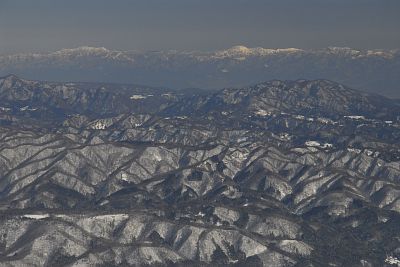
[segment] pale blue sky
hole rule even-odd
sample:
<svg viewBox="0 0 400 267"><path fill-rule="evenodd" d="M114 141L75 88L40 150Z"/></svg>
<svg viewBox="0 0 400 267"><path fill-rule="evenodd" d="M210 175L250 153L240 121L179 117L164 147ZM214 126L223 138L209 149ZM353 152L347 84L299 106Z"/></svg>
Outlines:
<svg viewBox="0 0 400 267"><path fill-rule="evenodd" d="M347 46L357 48L400 48L400 1L396 0L257 0L144 0L140 1L116 0L0 0L0 54L34 51L52 51L62 48L70 48L85 45L127 50L165 50L169 49L186 50L214 50L241 44L252 47L259 46L271 48L282 47L316 48L331 46Z"/></svg>

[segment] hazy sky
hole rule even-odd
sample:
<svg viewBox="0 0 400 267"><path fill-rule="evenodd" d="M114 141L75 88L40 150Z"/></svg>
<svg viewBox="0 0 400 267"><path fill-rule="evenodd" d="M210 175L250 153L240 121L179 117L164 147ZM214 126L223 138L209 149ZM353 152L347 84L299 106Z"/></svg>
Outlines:
<svg viewBox="0 0 400 267"><path fill-rule="evenodd" d="M164 50L168 49L185 50L214 50L241 44L251 47L259 46L271 48L284 47L314 48L332 46L347 46L357 48L400 48L400 0L394 0L251 0L99 0L0 0L0 54L31 51L51 51L63 48L70 48L84 45L95 46L102 46L113 49L132 50Z"/></svg>

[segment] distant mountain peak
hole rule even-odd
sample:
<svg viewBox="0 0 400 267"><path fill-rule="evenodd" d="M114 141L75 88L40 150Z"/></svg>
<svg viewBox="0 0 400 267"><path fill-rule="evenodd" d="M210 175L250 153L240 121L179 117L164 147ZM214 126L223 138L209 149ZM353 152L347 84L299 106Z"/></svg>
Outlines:
<svg viewBox="0 0 400 267"><path fill-rule="evenodd" d="M238 46L234 46L228 49L227 51L229 51L241 53L251 53L252 51L252 49L242 45L236 45Z"/></svg>
<svg viewBox="0 0 400 267"><path fill-rule="evenodd" d="M9 74L3 77L0 77L0 81L5 81L10 84L14 84L15 82L24 81L26 80L21 79L21 78L14 74Z"/></svg>
<svg viewBox="0 0 400 267"><path fill-rule="evenodd" d="M110 50L104 47L100 47L84 46L80 46L75 48L69 49L63 49L59 51L85 51L94 52L92 51L99 52L109 52Z"/></svg>
<svg viewBox="0 0 400 267"><path fill-rule="evenodd" d="M6 80L15 79L19 79L19 77L17 75L13 74L8 74L8 75L1 77L0 78L1 79L8 79Z"/></svg>
<svg viewBox="0 0 400 267"><path fill-rule="evenodd" d="M84 46L80 46L80 47L68 49L62 49L57 51L51 54L57 55L70 54L80 53L88 55L99 54L109 53L112 52L112 51L104 47L98 47Z"/></svg>
<svg viewBox="0 0 400 267"><path fill-rule="evenodd" d="M221 57L225 57L246 56L265 56L278 53L290 53L303 52L304 50L296 48L280 48L276 49L257 47L251 48L241 45L237 45L225 50L220 50L215 52L215 55Z"/></svg>

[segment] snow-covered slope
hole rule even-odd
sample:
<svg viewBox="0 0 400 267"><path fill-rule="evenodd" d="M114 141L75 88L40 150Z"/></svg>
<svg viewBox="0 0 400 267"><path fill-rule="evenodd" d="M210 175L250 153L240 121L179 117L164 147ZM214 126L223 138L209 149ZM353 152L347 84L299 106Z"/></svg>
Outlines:
<svg viewBox="0 0 400 267"><path fill-rule="evenodd" d="M0 77L0 266L160 266L292 267L321 266L395 266L400 256L400 106L398 101L359 92L327 80L271 81L238 89L226 89L200 94L118 85L43 82L24 80L14 76Z"/></svg>

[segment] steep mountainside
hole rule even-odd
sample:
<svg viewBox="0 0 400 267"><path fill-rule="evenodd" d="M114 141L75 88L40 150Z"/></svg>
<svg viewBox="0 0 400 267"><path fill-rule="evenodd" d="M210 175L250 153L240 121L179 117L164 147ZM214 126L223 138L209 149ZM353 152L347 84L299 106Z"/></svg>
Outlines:
<svg viewBox="0 0 400 267"><path fill-rule="evenodd" d="M400 101L359 92L328 80L270 81L243 88L198 93L125 85L36 82L9 76L0 79L0 266L302 266L393 266L400 256Z"/></svg>
<svg viewBox="0 0 400 267"><path fill-rule="evenodd" d="M43 54L21 54L0 56L0 75L11 73L34 79L69 81L113 82L138 83L164 87L179 88L202 88L211 89L235 86L243 86L256 82L275 79L287 80L300 78L309 79L325 79L334 80L360 90L387 95L391 97L400 98L399 88L400 78L400 50L357 50L348 48L332 47L324 49L306 50L290 48L282 49L249 48L242 46L236 46L229 49L212 52L194 52L160 51L146 52L109 50L105 48L81 47L73 49L65 49L51 53Z"/></svg>

